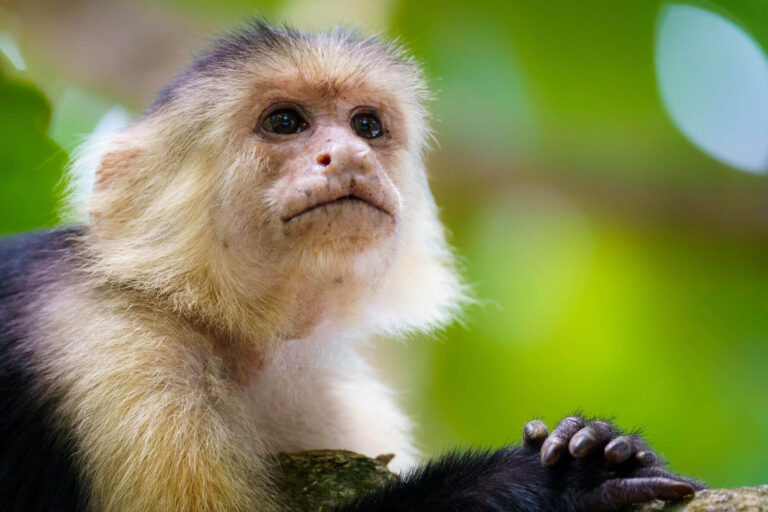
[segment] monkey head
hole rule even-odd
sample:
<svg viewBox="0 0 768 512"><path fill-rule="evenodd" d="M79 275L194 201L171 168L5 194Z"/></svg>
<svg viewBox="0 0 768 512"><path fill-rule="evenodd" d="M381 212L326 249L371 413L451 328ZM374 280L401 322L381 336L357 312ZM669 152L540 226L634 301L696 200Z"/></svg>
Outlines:
<svg viewBox="0 0 768 512"><path fill-rule="evenodd" d="M423 162L428 130L424 82L416 64L395 46L340 30L312 36L285 29L273 29L257 23L237 36L224 39L202 54L160 94L141 119L105 142L90 207L91 225L89 244L96 268L105 276L173 302L176 307L230 327L252 317L262 326L289 310L310 311L315 323L330 313L376 328L395 331L434 326L445 322L462 294L427 181Z"/></svg>

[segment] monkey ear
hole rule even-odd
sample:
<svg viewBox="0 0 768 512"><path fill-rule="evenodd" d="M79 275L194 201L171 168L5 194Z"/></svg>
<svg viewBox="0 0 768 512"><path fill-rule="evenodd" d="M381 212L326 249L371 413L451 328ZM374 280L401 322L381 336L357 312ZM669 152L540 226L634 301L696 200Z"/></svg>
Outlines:
<svg viewBox="0 0 768 512"><path fill-rule="evenodd" d="M62 216L73 222L88 222L94 203L101 203L106 192L126 187L118 184L120 176L128 177L135 174L129 167L138 165L140 148L123 137L118 138L118 134L112 133L92 137L74 152L74 160L68 171L68 194L62 212Z"/></svg>
<svg viewBox="0 0 768 512"><path fill-rule="evenodd" d="M93 176L92 190L88 202L87 210L91 226L102 231L112 229L121 224L121 220L130 217L136 196L142 188L140 185L141 149L125 144L111 143L106 148L97 162Z"/></svg>
<svg viewBox="0 0 768 512"><path fill-rule="evenodd" d="M94 181L94 188L100 188L112 182L125 171L136 164L139 155L138 151L132 148L124 147L112 147L103 154L95 172Z"/></svg>

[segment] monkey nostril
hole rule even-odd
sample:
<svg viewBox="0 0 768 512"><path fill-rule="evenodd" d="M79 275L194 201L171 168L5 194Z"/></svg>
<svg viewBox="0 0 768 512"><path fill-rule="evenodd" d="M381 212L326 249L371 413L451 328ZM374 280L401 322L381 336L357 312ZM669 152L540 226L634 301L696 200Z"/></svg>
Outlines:
<svg viewBox="0 0 768 512"><path fill-rule="evenodd" d="M319 155L318 154L317 160L316 158L317 163L323 166L328 166L331 162L331 158L329 154L327 153L323 153Z"/></svg>

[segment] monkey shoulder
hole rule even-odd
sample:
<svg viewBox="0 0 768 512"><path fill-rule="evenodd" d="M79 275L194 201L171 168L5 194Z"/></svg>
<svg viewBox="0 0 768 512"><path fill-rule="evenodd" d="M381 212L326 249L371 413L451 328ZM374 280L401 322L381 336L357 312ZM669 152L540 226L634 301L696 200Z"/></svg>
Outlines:
<svg viewBox="0 0 768 512"><path fill-rule="evenodd" d="M30 342L27 335L35 320L34 313L29 306L38 290L60 270L59 264L71 248L73 238L80 230L78 229L25 233L0 240L0 502L4 511L54 511L67 512L85 510L83 496L72 456L74 450L69 440L56 432L52 403L38 392L37 380L22 344Z"/></svg>
<svg viewBox="0 0 768 512"><path fill-rule="evenodd" d="M55 273L59 270L58 266L72 250L78 237L83 233L83 228L75 227L59 230L30 232L10 236L0 239L0 309L0 314L9 309L16 315L20 314L18 308L13 307L19 300L29 296L39 285L56 277ZM8 319L0 316L0 325L5 324Z"/></svg>

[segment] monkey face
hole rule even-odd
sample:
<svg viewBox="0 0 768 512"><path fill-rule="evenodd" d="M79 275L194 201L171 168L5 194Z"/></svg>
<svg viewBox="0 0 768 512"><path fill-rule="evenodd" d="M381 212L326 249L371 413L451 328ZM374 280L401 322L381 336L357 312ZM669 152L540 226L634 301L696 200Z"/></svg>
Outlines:
<svg viewBox="0 0 768 512"><path fill-rule="evenodd" d="M382 115L370 107L350 106L340 101L327 101L318 104L302 105L280 102L266 108L260 117L255 132L273 157L275 180L271 189L275 200L274 223L279 225L278 237L285 243L309 248L313 250L360 251L385 240L396 232L400 208L397 188L381 161L388 161L387 149L391 151L393 143L387 132Z"/></svg>
<svg viewBox="0 0 768 512"><path fill-rule="evenodd" d="M261 83L254 87L251 107L242 110L253 113L248 117L233 120L250 129L242 138L243 149L235 167L236 176L225 181L234 185L226 190L218 203L228 205L221 218L232 219L232 207L239 213L233 217L253 219L249 225L238 225L240 245L252 241L250 250L278 255L281 263L295 266L297 257L304 262L321 262L324 268L349 265L351 260L374 253L387 257L396 249L402 216L402 199L409 185L403 115L398 111L396 102L382 92L360 83L347 89L331 88L318 80L296 74L282 77L277 82ZM234 226L228 221L219 225L222 230L231 233Z"/></svg>

